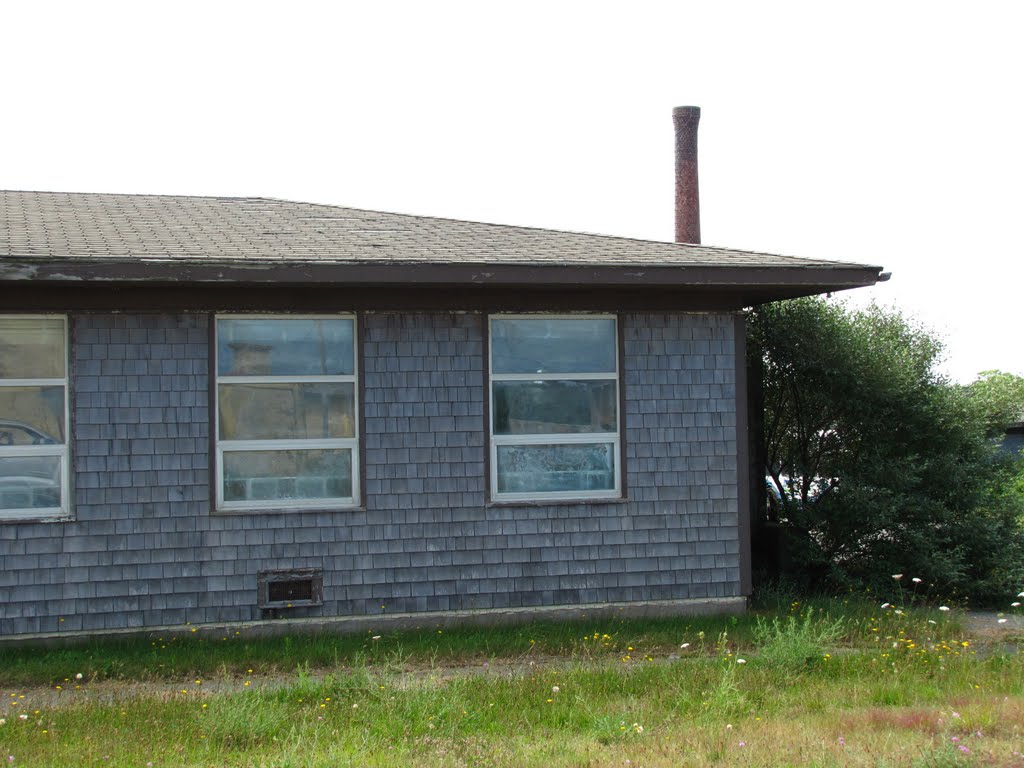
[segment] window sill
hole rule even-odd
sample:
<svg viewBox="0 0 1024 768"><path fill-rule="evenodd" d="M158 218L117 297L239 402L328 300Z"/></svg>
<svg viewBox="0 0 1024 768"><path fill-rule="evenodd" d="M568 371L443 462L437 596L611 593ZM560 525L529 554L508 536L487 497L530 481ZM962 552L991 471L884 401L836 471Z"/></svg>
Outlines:
<svg viewBox="0 0 1024 768"><path fill-rule="evenodd" d="M366 511L366 505L359 505L355 506L340 506L297 508L280 507L276 508L251 508L211 509L210 516L221 517L261 515L278 515L283 514L287 515L302 514L341 514Z"/></svg>
<svg viewBox="0 0 1024 768"><path fill-rule="evenodd" d="M62 515L34 516L28 517L0 517L0 525L4 525L30 523L58 523L75 522L75 517L70 514L64 514Z"/></svg>
<svg viewBox="0 0 1024 768"><path fill-rule="evenodd" d="M620 505L629 503L630 499L625 497L617 498L573 498L538 500L488 500L485 504L485 508L522 507L536 508L558 506L605 505Z"/></svg>

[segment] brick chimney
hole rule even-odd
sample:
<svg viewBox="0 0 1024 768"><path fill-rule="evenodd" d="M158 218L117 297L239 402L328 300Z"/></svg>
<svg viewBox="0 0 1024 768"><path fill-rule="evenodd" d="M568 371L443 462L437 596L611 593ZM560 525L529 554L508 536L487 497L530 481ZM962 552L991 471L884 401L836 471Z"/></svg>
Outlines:
<svg viewBox="0 0 1024 768"><path fill-rule="evenodd" d="M675 240L679 243L701 244L699 201L697 141L697 132L701 108L693 106L680 106L673 109L676 155Z"/></svg>

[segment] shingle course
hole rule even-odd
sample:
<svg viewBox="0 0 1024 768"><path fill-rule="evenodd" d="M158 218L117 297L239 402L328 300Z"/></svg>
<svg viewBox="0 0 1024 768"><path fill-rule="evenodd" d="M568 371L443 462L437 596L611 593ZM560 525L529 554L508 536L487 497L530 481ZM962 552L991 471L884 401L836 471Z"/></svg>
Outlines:
<svg viewBox="0 0 1024 768"><path fill-rule="evenodd" d="M235 263L278 265L285 263L338 264L366 264L595 265L805 267L856 266L824 261L699 245L682 244L381 212L266 198L96 194L19 191L0 191L0 258L25 262L84 261L121 262L179 262L189 265Z"/></svg>

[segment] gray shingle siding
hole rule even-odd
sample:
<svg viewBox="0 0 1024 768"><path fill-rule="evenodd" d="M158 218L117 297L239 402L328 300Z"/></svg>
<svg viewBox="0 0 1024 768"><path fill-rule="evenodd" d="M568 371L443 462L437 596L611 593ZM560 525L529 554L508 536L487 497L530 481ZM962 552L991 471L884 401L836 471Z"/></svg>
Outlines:
<svg viewBox="0 0 1024 768"><path fill-rule="evenodd" d="M487 504L483 315L476 313L369 313L362 316L364 507L347 511L216 515L210 509L208 314L79 314L71 317L74 522L0 524L0 635L249 620L262 617L256 603L257 571L277 568L323 568L323 606L293 609L288 615L327 616L728 596L740 595L736 454L734 323L731 314L622 314L626 501L528 506Z"/></svg>

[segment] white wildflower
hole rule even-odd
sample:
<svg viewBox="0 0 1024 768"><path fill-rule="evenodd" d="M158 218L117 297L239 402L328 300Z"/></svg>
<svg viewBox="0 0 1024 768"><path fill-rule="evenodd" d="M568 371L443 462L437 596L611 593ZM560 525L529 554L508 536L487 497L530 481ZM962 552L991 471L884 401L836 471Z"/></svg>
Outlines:
<svg viewBox="0 0 1024 768"><path fill-rule="evenodd" d="M912 580L912 582L917 583L921 583L922 581L922 579L918 577L913 577Z"/></svg>
<svg viewBox="0 0 1024 768"><path fill-rule="evenodd" d="M557 695L560 691L560 687L556 685L552 687L552 693Z"/></svg>
<svg viewBox="0 0 1024 768"><path fill-rule="evenodd" d="M1012 603L1011 602L1011 607L1012 607L1016 608L1021 606L1021 602L1017 601Z"/></svg>
<svg viewBox="0 0 1024 768"><path fill-rule="evenodd" d="M747 663L745 659L741 658L737 658L736 663L739 664L745 664Z"/></svg>
<svg viewBox="0 0 1024 768"><path fill-rule="evenodd" d="M951 609L947 606L943 605L937 609L943 612L947 612Z"/></svg>
<svg viewBox="0 0 1024 768"><path fill-rule="evenodd" d="M898 581L898 580L902 579L903 575L904 574L900 573L898 574L893 574L892 577L893 579Z"/></svg>
<svg viewBox="0 0 1024 768"><path fill-rule="evenodd" d="M685 649L689 647L690 645L691 644L687 642L680 645L681 650L682 649Z"/></svg>
<svg viewBox="0 0 1024 768"><path fill-rule="evenodd" d="M887 602L881 605L881 609L885 610L891 607L891 604Z"/></svg>
<svg viewBox="0 0 1024 768"><path fill-rule="evenodd" d="M76 681L77 680L79 680L83 679L83 675L82 673L77 673L75 676Z"/></svg>
<svg viewBox="0 0 1024 768"><path fill-rule="evenodd" d="M1007 623L1008 620L1005 618L1001 618L997 620L997 624L998 623L1002 624Z"/></svg>

